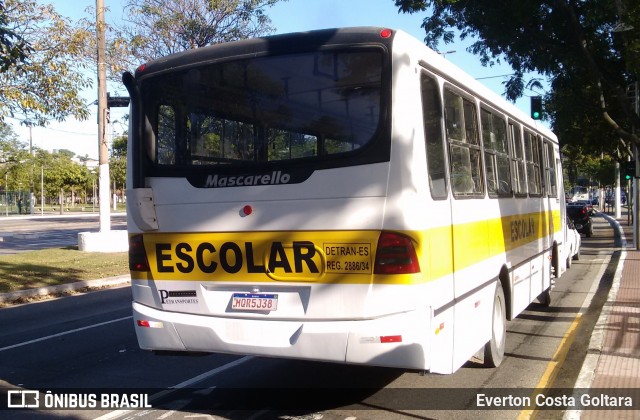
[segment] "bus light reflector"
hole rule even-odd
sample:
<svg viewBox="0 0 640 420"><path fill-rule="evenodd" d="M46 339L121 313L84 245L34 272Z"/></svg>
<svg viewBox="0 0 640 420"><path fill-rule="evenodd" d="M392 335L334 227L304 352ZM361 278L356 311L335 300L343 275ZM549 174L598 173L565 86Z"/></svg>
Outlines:
<svg viewBox="0 0 640 420"><path fill-rule="evenodd" d="M392 30L390 29L382 29L380 33L381 38L386 38L384 39L391 37L392 33Z"/></svg>
<svg viewBox="0 0 640 420"><path fill-rule="evenodd" d="M140 271L145 272L150 271L150 269L143 240L143 235L139 234L137 235L129 236L129 250L128 254L129 258L129 267L130 271Z"/></svg>
<svg viewBox="0 0 640 420"><path fill-rule="evenodd" d="M400 335L395 335L391 336L380 336L380 341L381 343L385 343L402 342L402 336Z"/></svg>
<svg viewBox="0 0 640 420"><path fill-rule="evenodd" d="M382 232L378 241L374 270L374 274L405 274L420 273L420 268L415 249L412 240L408 237L401 234L390 232Z"/></svg>
<svg viewBox="0 0 640 420"><path fill-rule="evenodd" d="M138 320L137 323L138 326L146 328L163 328L163 324L162 322L154 321L142 320Z"/></svg>

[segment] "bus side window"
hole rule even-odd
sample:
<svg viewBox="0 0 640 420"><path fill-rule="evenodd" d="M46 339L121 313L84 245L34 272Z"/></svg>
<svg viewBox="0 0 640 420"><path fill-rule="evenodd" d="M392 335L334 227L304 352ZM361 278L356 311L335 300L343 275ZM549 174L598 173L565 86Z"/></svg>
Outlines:
<svg viewBox="0 0 640 420"><path fill-rule="evenodd" d="M546 153L545 154L545 176L547 187L547 193L549 197L557 197L557 185L556 170L555 166L556 162L552 143L545 139L544 144Z"/></svg>
<svg viewBox="0 0 640 420"><path fill-rule="evenodd" d="M447 139L449 144L451 165L450 170L451 183L454 196L479 196L483 194L483 188L481 164L481 156L475 104L446 88L444 97L445 105L445 120L447 131Z"/></svg>
<svg viewBox="0 0 640 420"><path fill-rule="evenodd" d="M176 114L174 109L172 106L164 105L160 105L158 110L157 133L157 146L156 159L158 164L176 164Z"/></svg>
<svg viewBox="0 0 640 420"><path fill-rule="evenodd" d="M513 190L517 196L525 196L527 193L527 187L525 175L525 170L524 153L522 144L521 131L519 126L513 123L509 123L509 132L512 154L512 180Z"/></svg>
<svg viewBox="0 0 640 420"><path fill-rule="evenodd" d="M481 108L481 118L487 178L487 186L490 197L505 196L509 196L512 194L508 152L506 124L504 119L488 110Z"/></svg>
<svg viewBox="0 0 640 420"><path fill-rule="evenodd" d="M434 199L442 199L447 197L445 162L445 158L442 134L442 115L440 97L437 82L426 74L422 72L421 79L422 105L425 143L426 148L429 183L431 194Z"/></svg>
<svg viewBox="0 0 640 420"><path fill-rule="evenodd" d="M526 169L528 182L529 192L530 195L542 195L540 167L540 150L538 138L532 133L528 131L525 131L524 142L525 140L525 151Z"/></svg>

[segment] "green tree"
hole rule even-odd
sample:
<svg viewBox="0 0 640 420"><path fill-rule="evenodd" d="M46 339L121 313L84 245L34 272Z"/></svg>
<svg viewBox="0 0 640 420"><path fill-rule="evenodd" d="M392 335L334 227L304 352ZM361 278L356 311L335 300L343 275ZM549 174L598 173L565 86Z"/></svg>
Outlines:
<svg viewBox="0 0 640 420"><path fill-rule="evenodd" d="M122 25L108 27L110 75L120 78L123 71L127 70L132 71L140 64L166 55L208 45L265 35L273 31L270 20L266 13L267 8L282 0L127 0L124 13L128 17Z"/></svg>
<svg viewBox="0 0 640 420"><path fill-rule="evenodd" d="M30 182L28 164L30 156L26 144L19 141L10 126L0 122L0 175L3 179L2 186L6 183L9 191L17 191L29 188Z"/></svg>
<svg viewBox="0 0 640 420"><path fill-rule="evenodd" d="M112 143L111 154L109 162L111 186L115 184L116 195L122 196L124 192L124 188L126 181L127 141L128 137L125 135L114 138Z"/></svg>
<svg viewBox="0 0 640 420"><path fill-rule="evenodd" d="M65 156L69 159L73 159L75 156L75 152L72 151L67 149L60 149L56 151L58 152L57 153L63 156Z"/></svg>
<svg viewBox="0 0 640 420"><path fill-rule="evenodd" d="M23 44L31 47L26 61L20 61L20 65L9 65L0 74L0 121L9 115L30 124L45 125L50 118L61 121L70 116L83 120L89 117L88 107L80 95L82 89L91 86L92 78L86 74L87 62L81 59L92 33L78 26L72 25L70 21L59 15L51 5L42 5L33 0L5 0L1 26L5 25L2 30L20 39Z"/></svg>
<svg viewBox="0 0 640 420"><path fill-rule="evenodd" d="M112 158L122 158L126 159L127 155L128 137L126 134L119 136L114 138L112 142L111 155Z"/></svg>
<svg viewBox="0 0 640 420"><path fill-rule="evenodd" d="M48 195L51 199L57 196L57 204L67 204L66 196L67 191L71 193L72 205L74 199L76 189L84 189L91 177L90 173L86 166L80 165L72 161L68 154L64 153L57 153L49 154L45 152L40 154L41 164L44 168L44 181ZM60 212L63 212L63 206L60 206Z"/></svg>
<svg viewBox="0 0 640 420"><path fill-rule="evenodd" d="M61 202L74 204L79 197L86 203L87 196L84 191L92 189L92 180L96 178L85 165L79 164L72 160L74 153L63 149L55 153L51 153L45 150L34 148L33 153L29 153L28 145L18 140L10 126L0 122L0 176L3 180L1 189L4 190L5 181L9 191L16 192L22 191L26 195L33 189L36 201L40 200L41 195L45 196L48 202L57 204ZM43 182L44 192L40 189ZM45 178L40 180L43 173Z"/></svg>
<svg viewBox="0 0 640 420"><path fill-rule="evenodd" d="M27 55L31 49L21 37L8 27L8 18L3 0L0 0L0 74L12 67L19 67L26 61Z"/></svg>
<svg viewBox="0 0 640 420"><path fill-rule="evenodd" d="M0 122L0 164L6 162L14 153L14 152L18 147L19 142L18 142L16 134L13 130L11 126L1 121Z"/></svg>
<svg viewBox="0 0 640 420"><path fill-rule="evenodd" d="M633 142L640 144L639 136L633 133L632 127L640 127L640 118L634 111L627 97L626 88L640 73L640 3L633 0L597 0L583 1L555 0L519 2L508 2L493 0L479 0L468 2L453 0L394 0L400 11L410 13L429 11L430 15L424 18L425 42L434 48L441 39L446 43L454 41L455 30L459 31L461 38L471 37L475 40L469 50L478 55L485 66L504 60L514 69L514 74L505 84L505 93L508 99L514 100L523 94L525 87L531 87L531 82L525 84L524 75L535 70L551 80L554 92L545 99L555 116L552 120L553 127L562 134L573 126L591 130L592 125L584 125L582 104L576 113L576 103L584 104L590 118L597 117L598 133L611 143L612 135L623 140L625 149Z"/></svg>

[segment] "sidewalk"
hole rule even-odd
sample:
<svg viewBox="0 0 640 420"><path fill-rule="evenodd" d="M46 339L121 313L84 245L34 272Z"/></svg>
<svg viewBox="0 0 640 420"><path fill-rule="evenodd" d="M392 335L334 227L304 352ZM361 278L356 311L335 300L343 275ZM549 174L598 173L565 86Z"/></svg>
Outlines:
<svg viewBox="0 0 640 420"><path fill-rule="evenodd" d="M594 389L622 389L637 388L629 394L637 396L640 388L640 251L636 251L633 246L633 226L628 226L626 211L617 221L624 236L621 249L621 256L607 300L593 332L587 355L580 376L578 387ZM601 409L569 412L565 413L565 419L640 419L640 411L636 410L605 410ZM634 400L635 408L640 403Z"/></svg>

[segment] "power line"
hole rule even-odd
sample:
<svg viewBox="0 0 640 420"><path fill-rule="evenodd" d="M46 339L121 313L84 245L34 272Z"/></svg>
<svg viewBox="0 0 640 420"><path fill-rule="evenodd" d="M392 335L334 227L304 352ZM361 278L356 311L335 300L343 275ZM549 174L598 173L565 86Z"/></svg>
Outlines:
<svg viewBox="0 0 640 420"><path fill-rule="evenodd" d="M481 77L477 77L476 80L483 80L487 79L500 78L510 76L516 75L513 72L512 74L508 74L491 76Z"/></svg>
<svg viewBox="0 0 640 420"><path fill-rule="evenodd" d="M474 78L477 80L483 80L488 79L501 78L515 75L515 73L510 73L512 74L507 74L491 76L482 77ZM544 94L530 88L524 88L531 91L535 93L535 95L522 95L525 96L530 96L528 97L535 96L541 96Z"/></svg>

